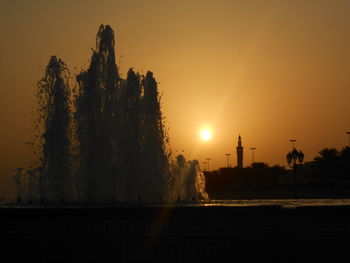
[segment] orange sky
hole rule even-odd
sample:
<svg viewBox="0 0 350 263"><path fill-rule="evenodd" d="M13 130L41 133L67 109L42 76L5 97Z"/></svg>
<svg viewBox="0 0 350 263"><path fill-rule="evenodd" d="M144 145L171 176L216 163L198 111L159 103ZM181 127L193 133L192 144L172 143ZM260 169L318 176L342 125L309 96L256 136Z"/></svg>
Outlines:
<svg viewBox="0 0 350 263"><path fill-rule="evenodd" d="M322 147L335 147L340 149L349 142L345 132L350 130L350 1L284 0L275 1L191 0L104 1L86 0L78 1L2 0L0 4L0 77L1 83L0 110L0 194L6 192L13 168L24 166L25 149L24 142L30 140L30 124L31 110L34 104L35 84L41 76L50 56L57 55L65 61L73 74L88 67L92 49L95 44L95 37L100 24L110 24L116 33L116 51L121 72L124 78L129 67L144 73L148 70L153 71L163 95L162 100L163 109L169 130L172 147L175 153L184 151L186 158L196 158L202 163L207 157L211 158L210 169L226 166L226 153L234 154L231 161L236 162L235 149L238 134L242 135L245 157L244 164L248 165L251 160L250 146L256 147L255 161L286 165L285 154L292 148L288 139L297 138L297 147L304 151L306 161L311 160ZM206 125L213 128L213 139L205 144L199 138L199 128Z"/></svg>

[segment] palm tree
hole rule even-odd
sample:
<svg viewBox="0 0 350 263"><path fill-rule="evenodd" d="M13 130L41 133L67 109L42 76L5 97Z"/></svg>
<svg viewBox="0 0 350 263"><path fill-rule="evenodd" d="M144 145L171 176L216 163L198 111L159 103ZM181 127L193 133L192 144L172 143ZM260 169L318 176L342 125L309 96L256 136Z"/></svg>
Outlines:
<svg viewBox="0 0 350 263"><path fill-rule="evenodd" d="M333 186L339 171L339 152L337 149L333 148L323 148L319 153L314 159L314 160L316 164L320 169L319 175L323 178L324 183L327 187L331 186L332 187Z"/></svg>
<svg viewBox="0 0 350 263"><path fill-rule="evenodd" d="M314 161L322 163L328 163L332 162L338 158L339 156L339 152L337 149L333 148L323 148L319 153L319 155L314 158Z"/></svg>

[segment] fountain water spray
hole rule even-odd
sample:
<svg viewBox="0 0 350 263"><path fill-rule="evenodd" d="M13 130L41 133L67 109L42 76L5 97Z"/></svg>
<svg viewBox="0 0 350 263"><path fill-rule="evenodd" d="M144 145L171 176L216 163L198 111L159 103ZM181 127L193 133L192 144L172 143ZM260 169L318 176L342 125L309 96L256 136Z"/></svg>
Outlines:
<svg viewBox="0 0 350 263"><path fill-rule="evenodd" d="M40 200L55 203L67 200L78 203L132 203L136 202L151 203L162 201L208 199L205 189L205 179L196 161L186 161L183 156L178 156L175 164L171 165L161 109L157 83L152 72L148 71L144 76L129 69L126 80L120 77L116 63L114 50L115 42L114 32L110 26L101 25L96 38L96 47L93 51L89 68L77 75L75 89L69 89L69 72L63 61L53 56L47 67L45 76L38 86L39 122L43 124L40 131L42 142L39 146L41 153L39 166L29 171L28 175L32 178L36 178ZM16 181L19 189L24 188L18 181L21 177L17 171Z"/></svg>

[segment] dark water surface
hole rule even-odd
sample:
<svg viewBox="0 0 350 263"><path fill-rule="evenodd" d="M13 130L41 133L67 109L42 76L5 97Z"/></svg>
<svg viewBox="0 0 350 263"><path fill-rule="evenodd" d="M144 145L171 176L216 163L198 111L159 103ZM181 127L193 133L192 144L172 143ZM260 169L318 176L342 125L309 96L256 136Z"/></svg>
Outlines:
<svg viewBox="0 0 350 263"><path fill-rule="evenodd" d="M88 206L86 205L73 204L55 205L45 204L47 205L42 205L26 203L18 203L0 202L0 209L5 208L55 208L60 207L70 209L68 208L99 207L116 207L114 208L123 207L175 207L205 207L214 206L218 207L222 206L227 207L245 207L268 206L277 206L283 208L309 207L318 206L316 207L325 206L350 206L350 199L345 198L329 199L326 198L322 199L248 199L226 200L214 200L199 202L187 202L165 203L161 204L157 203L152 204L144 203L118 204L113 205L97 204Z"/></svg>
<svg viewBox="0 0 350 263"><path fill-rule="evenodd" d="M37 262L228 262L239 261L243 262L264 260L280 262L349 262L350 234L350 199L314 199L302 200L284 199L282 200L245 200L213 201L197 204L161 205L130 205L87 207L67 206L63 207L51 206L3 206L0 210L0 240L2 244L2 254L11 256L13 261L33 259Z"/></svg>

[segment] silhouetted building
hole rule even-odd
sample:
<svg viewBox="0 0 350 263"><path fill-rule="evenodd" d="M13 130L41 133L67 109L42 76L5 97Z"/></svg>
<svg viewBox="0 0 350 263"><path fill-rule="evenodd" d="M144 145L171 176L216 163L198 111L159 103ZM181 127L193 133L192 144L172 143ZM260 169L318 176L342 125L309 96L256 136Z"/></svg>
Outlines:
<svg viewBox="0 0 350 263"><path fill-rule="evenodd" d="M238 146L236 147L237 159L237 166L238 168L242 168L243 166L243 150L241 137L239 134L238 141Z"/></svg>

